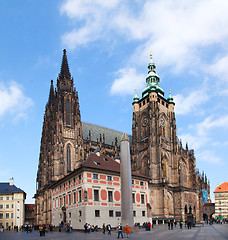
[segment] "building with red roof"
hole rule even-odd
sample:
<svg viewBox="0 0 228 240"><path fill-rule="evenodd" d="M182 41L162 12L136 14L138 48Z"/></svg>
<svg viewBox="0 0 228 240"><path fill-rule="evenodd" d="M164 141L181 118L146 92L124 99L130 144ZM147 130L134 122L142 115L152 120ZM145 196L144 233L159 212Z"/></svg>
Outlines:
<svg viewBox="0 0 228 240"><path fill-rule="evenodd" d="M228 182L225 182L218 186L217 186L214 192L215 198L215 217L219 219L228 219Z"/></svg>
<svg viewBox="0 0 228 240"><path fill-rule="evenodd" d="M121 221L121 195L120 164L118 161L104 155L100 155L99 151L95 154L91 154L81 166L65 177L50 186L52 202L52 224L57 226L62 222L71 224L74 229L83 229L85 223L100 227L102 227L103 223L113 226L117 226ZM150 221L149 206L148 177L132 172L132 188L133 208L134 222L142 224L145 222Z"/></svg>

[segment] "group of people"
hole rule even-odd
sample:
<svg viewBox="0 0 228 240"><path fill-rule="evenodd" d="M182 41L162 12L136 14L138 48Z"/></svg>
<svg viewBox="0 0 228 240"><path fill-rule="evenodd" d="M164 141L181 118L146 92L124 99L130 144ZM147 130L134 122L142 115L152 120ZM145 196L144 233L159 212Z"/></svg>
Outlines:
<svg viewBox="0 0 228 240"><path fill-rule="evenodd" d="M84 229L85 233L90 233L90 231L93 232L98 231L98 225L94 225L96 226L86 223L85 222Z"/></svg>
<svg viewBox="0 0 228 240"><path fill-rule="evenodd" d="M153 229L153 223L149 222L144 222L143 224L143 228L144 226L146 231L150 231L151 229L152 227Z"/></svg>
<svg viewBox="0 0 228 240"><path fill-rule="evenodd" d="M169 229L173 230L173 228L174 222L172 221L168 221L168 229L171 230ZM176 223L176 222L175 221L175 223ZM175 226L176 226L176 225L175 224Z"/></svg>
<svg viewBox="0 0 228 240"><path fill-rule="evenodd" d="M118 237L116 238L120 238L120 235L123 239L123 228L121 224L121 222L118 226ZM130 236L130 228L127 224L125 228L126 229L124 229L128 239Z"/></svg>
<svg viewBox="0 0 228 240"><path fill-rule="evenodd" d="M111 226L109 223L106 227L105 224L104 222L102 227L103 229L103 234L105 234L105 230L107 229L109 235L111 235Z"/></svg>

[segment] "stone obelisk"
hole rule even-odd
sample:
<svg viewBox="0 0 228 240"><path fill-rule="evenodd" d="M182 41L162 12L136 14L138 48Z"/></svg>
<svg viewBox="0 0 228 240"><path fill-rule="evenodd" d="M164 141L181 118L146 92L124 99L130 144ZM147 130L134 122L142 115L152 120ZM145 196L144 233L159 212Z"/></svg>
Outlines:
<svg viewBox="0 0 228 240"><path fill-rule="evenodd" d="M132 192L132 183L131 170L130 149L129 139L125 131L121 139L120 146L120 166L121 186L121 222L122 226L126 226L127 225L131 227L135 226L134 225L133 211Z"/></svg>

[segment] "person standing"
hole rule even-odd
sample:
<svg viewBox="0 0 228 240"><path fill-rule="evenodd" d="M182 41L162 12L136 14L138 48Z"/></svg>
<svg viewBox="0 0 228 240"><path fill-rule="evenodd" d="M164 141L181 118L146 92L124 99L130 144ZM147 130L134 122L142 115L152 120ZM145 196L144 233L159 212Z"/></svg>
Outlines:
<svg viewBox="0 0 228 240"><path fill-rule="evenodd" d="M116 238L120 238L120 234L121 235L123 239L122 226L123 225L119 224L118 229L118 237Z"/></svg>
<svg viewBox="0 0 228 240"><path fill-rule="evenodd" d="M171 226L171 230L173 230L173 222L172 220L170 224Z"/></svg>
<svg viewBox="0 0 228 240"><path fill-rule="evenodd" d="M127 224L125 230L125 231L127 235L127 238L131 237L129 236L130 232L130 228Z"/></svg>
<svg viewBox="0 0 228 240"><path fill-rule="evenodd" d="M85 229L85 233L87 233L87 223L85 223L84 228Z"/></svg>
<svg viewBox="0 0 228 240"><path fill-rule="evenodd" d="M46 229L46 225L43 225L43 236L45 236Z"/></svg>
<svg viewBox="0 0 228 240"><path fill-rule="evenodd" d="M151 231L151 226L152 226L150 222L148 224L148 230Z"/></svg>
<svg viewBox="0 0 228 240"><path fill-rule="evenodd" d="M39 228L40 236L43 236L43 228L40 224Z"/></svg>
<svg viewBox="0 0 228 240"><path fill-rule="evenodd" d="M103 234L105 234L105 223L103 223Z"/></svg>
<svg viewBox="0 0 228 240"><path fill-rule="evenodd" d="M180 224L180 229L183 229L183 221L181 219Z"/></svg>
<svg viewBox="0 0 228 240"><path fill-rule="evenodd" d="M168 230L170 230L170 221L168 221Z"/></svg>
<svg viewBox="0 0 228 240"><path fill-rule="evenodd" d="M111 225L109 223L107 226L108 234L111 235Z"/></svg>

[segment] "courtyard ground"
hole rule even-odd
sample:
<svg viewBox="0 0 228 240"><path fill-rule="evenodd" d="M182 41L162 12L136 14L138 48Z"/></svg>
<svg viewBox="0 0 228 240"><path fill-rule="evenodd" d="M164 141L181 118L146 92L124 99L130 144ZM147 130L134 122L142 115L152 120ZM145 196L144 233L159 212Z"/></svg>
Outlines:
<svg viewBox="0 0 228 240"><path fill-rule="evenodd" d="M182 231L178 226L172 230L168 230L167 225L162 225L156 226L150 231L145 231L145 229L140 229L136 232L130 234L130 239L151 240L213 240L228 240L228 224L215 224L213 225L207 225L195 227L190 230L184 227ZM36 240L41 239L46 240L44 239L61 240L77 240L75 239L84 240L91 240L96 239L101 240L110 239L108 240L117 239L117 234L116 230L112 230L112 235L107 235L107 231L105 235L100 231L98 232L83 233L85 232L74 232L70 233L64 232L48 232L45 236L41 237L40 236L38 231L32 231L32 233L20 232L15 232L11 230L11 231L0 232L0 240Z"/></svg>

